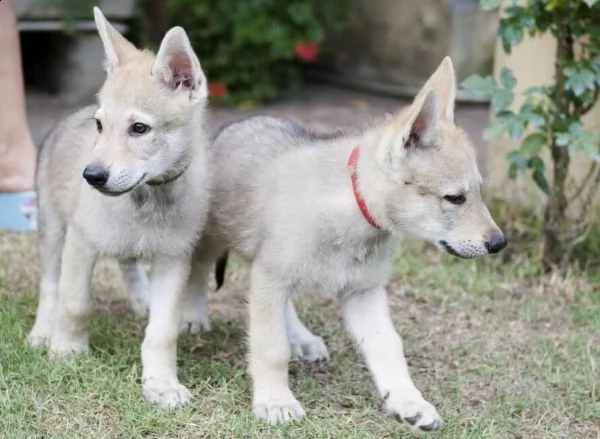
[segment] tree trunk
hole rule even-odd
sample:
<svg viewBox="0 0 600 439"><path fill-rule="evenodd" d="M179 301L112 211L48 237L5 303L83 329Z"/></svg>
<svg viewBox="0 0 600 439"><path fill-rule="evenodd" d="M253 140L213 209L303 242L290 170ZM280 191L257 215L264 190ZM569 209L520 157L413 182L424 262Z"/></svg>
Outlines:
<svg viewBox="0 0 600 439"><path fill-rule="evenodd" d="M566 191L566 185L570 162L570 156L567 146L560 147L553 141L551 148L551 154L553 166L553 176L552 191L546 205L544 220L544 244L542 260L544 269L548 271L558 269L561 265L561 261L565 250L564 233L566 229L568 201ZM568 25L561 23L558 27L557 37L556 78L555 103L557 107L557 120L553 122L558 125L564 123L565 116L569 115L570 110L568 100L565 94L566 88L566 78L564 72L565 65L574 59L574 44L572 32Z"/></svg>
<svg viewBox="0 0 600 439"><path fill-rule="evenodd" d="M542 260L545 271L550 271L558 268L563 256L565 244L562 238L564 233L567 216L566 212L568 204L565 191L565 187L570 161L569 153L566 147L560 147L554 144L551 147L553 166L553 184L552 193L546 205L544 221L544 248Z"/></svg>

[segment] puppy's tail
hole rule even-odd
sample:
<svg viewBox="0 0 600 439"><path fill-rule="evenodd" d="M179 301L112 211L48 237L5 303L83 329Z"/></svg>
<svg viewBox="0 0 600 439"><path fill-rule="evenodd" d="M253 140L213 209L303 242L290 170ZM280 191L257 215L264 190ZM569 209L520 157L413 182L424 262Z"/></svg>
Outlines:
<svg viewBox="0 0 600 439"><path fill-rule="evenodd" d="M225 252L216 262L215 269L216 291L220 289L224 283L226 269L228 258L228 252Z"/></svg>

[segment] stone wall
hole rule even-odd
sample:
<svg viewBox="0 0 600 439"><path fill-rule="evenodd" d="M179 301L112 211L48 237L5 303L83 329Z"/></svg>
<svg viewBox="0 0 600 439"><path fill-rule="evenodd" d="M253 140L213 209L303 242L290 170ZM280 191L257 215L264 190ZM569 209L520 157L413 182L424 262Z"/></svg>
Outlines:
<svg viewBox="0 0 600 439"><path fill-rule="evenodd" d="M330 41L326 46L322 65L340 75L374 83L393 84L404 88L407 94L413 93L434 70L446 55L450 55L454 60L459 79L463 79L473 73L491 73L492 67L497 13L479 11L479 0L354 0L354 7L348 30L341 36Z"/></svg>

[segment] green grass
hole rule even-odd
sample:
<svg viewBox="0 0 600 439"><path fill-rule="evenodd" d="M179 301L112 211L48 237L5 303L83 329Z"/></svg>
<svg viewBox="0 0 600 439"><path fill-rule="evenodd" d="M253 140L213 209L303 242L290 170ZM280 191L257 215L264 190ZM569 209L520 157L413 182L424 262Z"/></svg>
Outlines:
<svg viewBox="0 0 600 439"><path fill-rule="evenodd" d="M50 361L43 352L28 349L25 339L33 321L36 303L37 263L33 236L0 233L0 437L13 438L45 437L66 438L187 438L392 438L411 437L410 429L385 415L365 366L342 328L337 308L332 298L311 298L300 303L300 313L310 327L324 337L333 356L330 365L314 365L295 360L290 365L292 388L309 415L304 422L280 427L266 426L252 419L250 385L245 366L245 314L243 293L248 281L246 267L239 265L229 273L225 290L211 297L211 314L216 322L211 333L180 338L179 367L181 382L189 387L196 398L190 406L175 410L161 410L144 401L140 385L140 346L145 322L132 318L122 298L122 285L113 264L107 263L98 268L94 281L97 309L92 322L90 355L59 362ZM540 275L538 267L519 251L478 261L457 261L421 244L408 243L399 250L396 275L389 288L394 319L404 339L405 349L415 383L446 420L438 438L597 438L600 434L600 295L593 276L574 272L566 281Z"/></svg>

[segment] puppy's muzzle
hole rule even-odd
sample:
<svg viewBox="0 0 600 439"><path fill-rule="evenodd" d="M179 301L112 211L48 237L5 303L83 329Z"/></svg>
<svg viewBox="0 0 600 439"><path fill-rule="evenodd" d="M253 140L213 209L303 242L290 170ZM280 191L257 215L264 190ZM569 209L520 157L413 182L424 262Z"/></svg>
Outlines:
<svg viewBox="0 0 600 439"><path fill-rule="evenodd" d="M92 186L96 188L101 188L105 186L109 179L109 171L106 167L97 164L93 164L86 167L83 172L83 178Z"/></svg>

